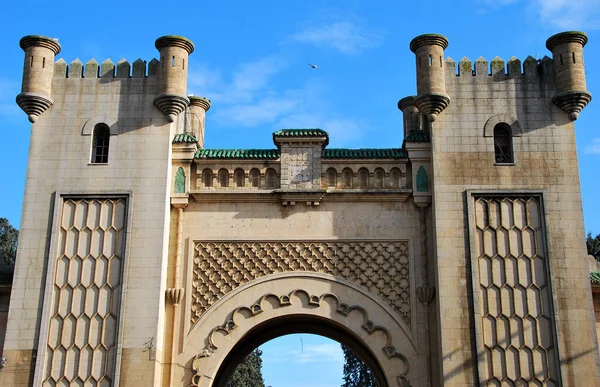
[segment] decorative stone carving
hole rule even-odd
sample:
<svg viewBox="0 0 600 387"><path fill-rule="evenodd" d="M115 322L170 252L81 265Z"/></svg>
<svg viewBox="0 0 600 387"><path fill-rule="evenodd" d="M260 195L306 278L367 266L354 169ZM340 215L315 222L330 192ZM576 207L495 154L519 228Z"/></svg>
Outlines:
<svg viewBox="0 0 600 387"><path fill-rule="evenodd" d="M217 301L232 290L254 279L276 273L296 271L318 272L333 275L347 280L368 290L388 303L409 327L411 320L411 291L410 286L408 241L389 241L281 242L203 242L196 241L195 246L195 253L193 265L191 323L195 324L204 312Z"/></svg>
<svg viewBox="0 0 600 387"><path fill-rule="evenodd" d="M120 309L122 265L125 234L125 199L98 199L80 200L70 199L64 201L59 229L58 253L56 261L53 290L53 298L44 363L42 386L65 385L112 385L114 378L117 335L117 317ZM78 368L79 363L87 366Z"/></svg>
<svg viewBox="0 0 600 387"><path fill-rule="evenodd" d="M175 306L179 305L183 297L184 293L184 289L180 288L168 288L166 292L167 296L167 298L171 304L175 305Z"/></svg>
<svg viewBox="0 0 600 387"><path fill-rule="evenodd" d="M548 256L546 251L543 224L543 209L538 197L480 197L475 199L475 232L473 270L477 275L474 282L474 291L479 293L477 299L481 300L476 304L476 323L480 327L481 337L478 343L478 350L482 359L480 370L481 383L488 385L512 385L524 382L539 385L560 385L558 366L559 362L554 335L555 326L548 272Z"/></svg>
<svg viewBox="0 0 600 387"><path fill-rule="evenodd" d="M351 312L358 311L362 318L361 328L370 335L376 332L384 333L385 343L381 349L388 359L398 359L402 364L401 373L397 381L399 386L410 386L406 377L409 370L409 363L407 359L403 354L398 352L392 342L392 336L390 332L387 328L378 325L370 319L367 311L359 305L350 305L340 301L339 297L332 293L327 293L320 295L313 295L303 289L296 289L287 294L278 296L272 293L266 294L261 297L253 304L249 306L242 306L235 309L229 314L227 319L224 323L213 328L208 335L205 341L208 344L193 358L192 367L195 373L192 377L192 382L191 386L198 386L197 381L201 379L202 359L210 356L219 349L214 340L213 335L218 332L226 336L232 331L237 328L236 319L252 318L257 315L263 312L263 308L262 304L268 299L275 300L275 308L283 308L292 305L293 296L299 293L306 295L309 301L308 305L312 307L320 307L323 300L330 299L334 301L336 306L335 312L345 317L349 317Z"/></svg>

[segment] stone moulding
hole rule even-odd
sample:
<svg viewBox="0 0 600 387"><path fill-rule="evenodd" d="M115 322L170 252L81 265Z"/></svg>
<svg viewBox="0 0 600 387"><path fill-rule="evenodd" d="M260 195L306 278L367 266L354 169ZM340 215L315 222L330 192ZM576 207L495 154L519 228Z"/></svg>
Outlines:
<svg viewBox="0 0 600 387"><path fill-rule="evenodd" d="M505 123L509 125L511 129L512 137L518 137L522 136L522 128L517 118L509 114L497 114L490 117L486 122L484 126L484 137L494 137L494 128L497 124L501 123Z"/></svg>
<svg viewBox="0 0 600 387"><path fill-rule="evenodd" d="M436 120L438 115L448 106L450 102L450 98L448 95L441 93L427 93L418 96L414 101L414 105L424 114L427 116L428 121L432 122Z"/></svg>
<svg viewBox="0 0 600 387"><path fill-rule="evenodd" d="M190 102L188 98L182 95L174 94L161 94L154 99L154 104L167 118L169 122L173 122L177 116L186 109Z"/></svg>
<svg viewBox="0 0 600 387"><path fill-rule="evenodd" d="M37 93L27 92L19 94L16 98L16 102L21 109L28 115L28 120L32 123L36 122L39 116L44 112L51 106L53 105L53 101L50 97Z"/></svg>
<svg viewBox="0 0 600 387"><path fill-rule="evenodd" d="M592 96L589 92L581 90L571 90L560 93L553 97L552 102L562 110L568 114L569 119L573 121L577 120L579 114L591 100Z"/></svg>
<svg viewBox="0 0 600 387"><path fill-rule="evenodd" d="M398 352L392 343L392 335L388 329L378 325L370 319L367 311L361 305L350 305L341 301L338 296L332 293L326 293L319 295L314 295L303 289L296 289L288 293L278 296L272 293L263 294L256 302L249 306L244 306L238 307L229 313L229 317L224 323L213 328L208 335L206 339L206 345L194 358L192 364L195 373L193 377L191 386L197 386L193 381L201 377L201 371L202 359L212 356L218 348L214 341L213 335L218 332L226 336L239 326L236 322L236 318L244 318L244 314L248 315L250 319L264 312L262 303L268 299L274 299L276 303L275 307L279 309L292 305L292 297L297 294L305 294L308 298L308 305L314 307L320 307L323 300L330 299L334 301L336 305L335 312L345 317L349 317L351 312L357 311L362 315L363 321L361 328L370 335L376 332L380 332L384 334L386 338L385 345L381 348L387 359L398 359L402 364L402 371L398 377L398 386L409 386L406 376L409 371L409 363L407 358L403 354Z"/></svg>

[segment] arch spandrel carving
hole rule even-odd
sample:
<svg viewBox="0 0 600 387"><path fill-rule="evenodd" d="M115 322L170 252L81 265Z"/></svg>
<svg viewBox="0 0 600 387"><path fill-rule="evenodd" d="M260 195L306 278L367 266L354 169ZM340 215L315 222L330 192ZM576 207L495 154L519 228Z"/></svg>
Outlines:
<svg viewBox="0 0 600 387"><path fill-rule="evenodd" d="M185 350L180 356L179 362L186 365L191 386L213 386L212 382L229 353L247 334L258 326L285 321L292 324L295 318L314 318L315 324L323 323L339 327L340 332L344 331L349 341L356 340L364 345L380 365L389 386L408 386L411 378L421 378L424 367L417 366L425 357L418 353L410 331L406 325L386 303L362 288L343 280L328 275L307 272L277 274L255 280L231 292L209 309L192 329L184 341Z"/></svg>
<svg viewBox="0 0 600 387"><path fill-rule="evenodd" d="M191 296L191 304L189 321L191 325L197 324L204 313L221 298L238 287L252 280L278 273L291 272L308 272L328 274L350 282L363 288L387 303L407 326L412 326L414 319L414 290L411 286L411 262L409 258L409 244L407 240L379 241L339 241L246 241L234 242L212 241L195 241L189 292Z"/></svg>

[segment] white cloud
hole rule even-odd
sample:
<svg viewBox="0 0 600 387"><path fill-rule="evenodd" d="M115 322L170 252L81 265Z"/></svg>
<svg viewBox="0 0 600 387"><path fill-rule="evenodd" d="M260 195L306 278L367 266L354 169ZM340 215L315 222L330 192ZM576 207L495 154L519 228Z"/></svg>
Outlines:
<svg viewBox="0 0 600 387"><path fill-rule="evenodd" d="M474 0L482 4L491 9L523 2L528 8L528 12L533 12L538 15L541 22L559 29L584 29L589 30L596 29L600 29L600 0Z"/></svg>
<svg viewBox="0 0 600 387"><path fill-rule="evenodd" d="M285 346L272 348L267 352L263 352L263 362L284 363L306 364L315 363L336 363L342 366L344 361L343 354L339 343L324 343L322 344L305 344L302 349Z"/></svg>
<svg viewBox="0 0 600 387"><path fill-rule="evenodd" d="M313 44L319 47L326 48L333 48L344 54L356 54L363 50L378 46L383 41L383 33L363 27L351 21L338 21L323 25L312 25L299 32L295 33L290 36L290 40L296 42Z"/></svg>
<svg viewBox="0 0 600 387"><path fill-rule="evenodd" d="M600 154L600 138L597 138L593 139L591 144L584 148L584 153L587 154Z"/></svg>

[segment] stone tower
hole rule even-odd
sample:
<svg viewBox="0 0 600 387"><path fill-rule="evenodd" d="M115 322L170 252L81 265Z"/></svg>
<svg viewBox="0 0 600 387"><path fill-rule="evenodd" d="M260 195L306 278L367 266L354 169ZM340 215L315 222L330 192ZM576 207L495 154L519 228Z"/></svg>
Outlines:
<svg viewBox="0 0 600 387"><path fill-rule="evenodd" d="M552 52L554 65L556 88L557 93L552 100L556 105L566 112L571 120L576 120L580 112L590 101L592 97L586 87L586 81L583 57L583 48L586 44L588 39L586 34L578 31L570 31L557 34L549 38L546 43L547 48Z"/></svg>
<svg viewBox="0 0 600 387"><path fill-rule="evenodd" d="M20 45L25 52L23 72L22 91L17 97L16 102L28 115L29 121L33 123L37 120L38 116L48 109L53 103L51 96L51 85L52 81L55 56L61 51L61 47L57 40L48 37L36 35L31 35L21 38Z"/></svg>
<svg viewBox="0 0 600 387"><path fill-rule="evenodd" d="M445 90L444 51L448 45L448 39L442 35L436 34L424 34L413 39L410 44L410 50L415 53L416 58L417 78L417 96L413 104L427 117L430 122L435 121L437 117L450 103L450 99Z"/></svg>

